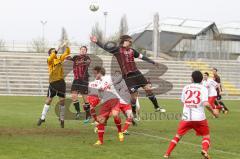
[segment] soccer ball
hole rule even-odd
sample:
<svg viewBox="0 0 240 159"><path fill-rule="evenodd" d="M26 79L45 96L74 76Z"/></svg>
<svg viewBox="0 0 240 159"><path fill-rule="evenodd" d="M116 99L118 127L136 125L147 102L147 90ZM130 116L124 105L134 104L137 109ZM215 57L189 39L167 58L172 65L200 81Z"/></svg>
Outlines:
<svg viewBox="0 0 240 159"><path fill-rule="evenodd" d="M94 12L98 10L99 8L99 6L95 3L94 3L90 5L89 8L90 10Z"/></svg>

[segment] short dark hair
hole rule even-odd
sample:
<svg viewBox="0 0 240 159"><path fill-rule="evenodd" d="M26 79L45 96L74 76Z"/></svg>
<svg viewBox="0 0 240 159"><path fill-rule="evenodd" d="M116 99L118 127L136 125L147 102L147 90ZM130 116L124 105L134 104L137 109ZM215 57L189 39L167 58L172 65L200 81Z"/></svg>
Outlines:
<svg viewBox="0 0 240 159"><path fill-rule="evenodd" d="M209 73L207 72L203 73L208 76L209 76Z"/></svg>
<svg viewBox="0 0 240 159"><path fill-rule="evenodd" d="M121 46L124 42L125 41L128 39L132 39L132 37L128 35L122 35L120 38L120 44Z"/></svg>
<svg viewBox="0 0 240 159"><path fill-rule="evenodd" d="M192 73L192 78L194 83L201 83L203 79L203 77L202 73L198 70L194 71Z"/></svg>
<svg viewBox="0 0 240 159"><path fill-rule="evenodd" d="M216 67L213 67L213 71L214 70L217 72L218 71Z"/></svg>
<svg viewBox="0 0 240 159"><path fill-rule="evenodd" d="M105 71L106 72L104 68L100 66L96 66L92 69L98 72L96 73L102 73L100 74L105 75Z"/></svg>
<svg viewBox="0 0 240 159"><path fill-rule="evenodd" d="M48 54L49 56L54 49L55 51L55 48L50 48L48 52ZM58 51L54 52L57 53L57 52Z"/></svg>
<svg viewBox="0 0 240 159"><path fill-rule="evenodd" d="M87 46L83 45L85 46L81 46L80 49L83 48L85 48L87 52L88 50Z"/></svg>

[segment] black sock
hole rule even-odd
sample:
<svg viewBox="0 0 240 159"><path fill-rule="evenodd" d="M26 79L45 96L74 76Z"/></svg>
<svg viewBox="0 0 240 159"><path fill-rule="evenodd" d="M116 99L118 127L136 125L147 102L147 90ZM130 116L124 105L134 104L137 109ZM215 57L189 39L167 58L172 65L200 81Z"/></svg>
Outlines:
<svg viewBox="0 0 240 159"><path fill-rule="evenodd" d="M87 120L90 116L90 104L89 103L85 103L84 105L84 109L86 113L86 118Z"/></svg>
<svg viewBox="0 0 240 159"><path fill-rule="evenodd" d="M219 101L219 104L223 106L225 110L229 110L228 109L222 101Z"/></svg>
<svg viewBox="0 0 240 159"><path fill-rule="evenodd" d="M75 111L76 109L77 113L80 113L80 105L79 101L77 101L73 102L73 103L75 107Z"/></svg>
<svg viewBox="0 0 240 159"><path fill-rule="evenodd" d="M151 101L153 104L155 109L159 108L158 102L154 94L150 95L148 97Z"/></svg>
<svg viewBox="0 0 240 159"><path fill-rule="evenodd" d="M133 114L136 114L136 99L132 99L131 102L132 110Z"/></svg>

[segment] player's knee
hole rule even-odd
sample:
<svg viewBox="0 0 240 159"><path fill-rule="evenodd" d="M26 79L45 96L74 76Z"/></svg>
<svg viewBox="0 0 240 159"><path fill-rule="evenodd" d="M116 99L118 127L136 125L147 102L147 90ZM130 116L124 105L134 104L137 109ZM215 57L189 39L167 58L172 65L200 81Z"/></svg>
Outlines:
<svg viewBox="0 0 240 159"><path fill-rule="evenodd" d="M52 101L52 98L48 97L45 102L47 105L50 105Z"/></svg>
<svg viewBox="0 0 240 159"><path fill-rule="evenodd" d="M104 124L106 120L106 118L102 117L97 117L97 121L101 124Z"/></svg>

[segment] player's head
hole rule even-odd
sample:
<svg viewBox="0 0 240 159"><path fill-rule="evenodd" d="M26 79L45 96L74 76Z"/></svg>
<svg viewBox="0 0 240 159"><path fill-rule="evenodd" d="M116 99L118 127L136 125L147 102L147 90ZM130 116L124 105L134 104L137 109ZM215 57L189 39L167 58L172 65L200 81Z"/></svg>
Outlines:
<svg viewBox="0 0 240 159"><path fill-rule="evenodd" d="M203 79L206 80L208 79L209 75L208 71L207 73L206 71L203 75Z"/></svg>
<svg viewBox="0 0 240 159"><path fill-rule="evenodd" d="M50 48L48 52L49 57L52 53L53 53L57 54L57 50L54 48Z"/></svg>
<svg viewBox="0 0 240 159"><path fill-rule="evenodd" d="M80 55L84 55L87 54L87 50L88 50L86 46L81 46L80 49Z"/></svg>
<svg viewBox="0 0 240 159"><path fill-rule="evenodd" d="M203 76L201 72L197 70L197 71L192 72L192 81L195 83L201 83L203 79Z"/></svg>
<svg viewBox="0 0 240 159"><path fill-rule="evenodd" d="M97 78L97 80L101 79L101 77L105 75L105 69L103 67L99 66L95 66L93 69L93 74L96 80Z"/></svg>
<svg viewBox="0 0 240 159"><path fill-rule="evenodd" d="M217 70L218 72L217 68L213 67L212 70L213 75L217 75Z"/></svg>
<svg viewBox="0 0 240 159"><path fill-rule="evenodd" d="M132 37L128 35L122 35L120 38L120 46L128 48L131 47L133 40L132 42Z"/></svg>

